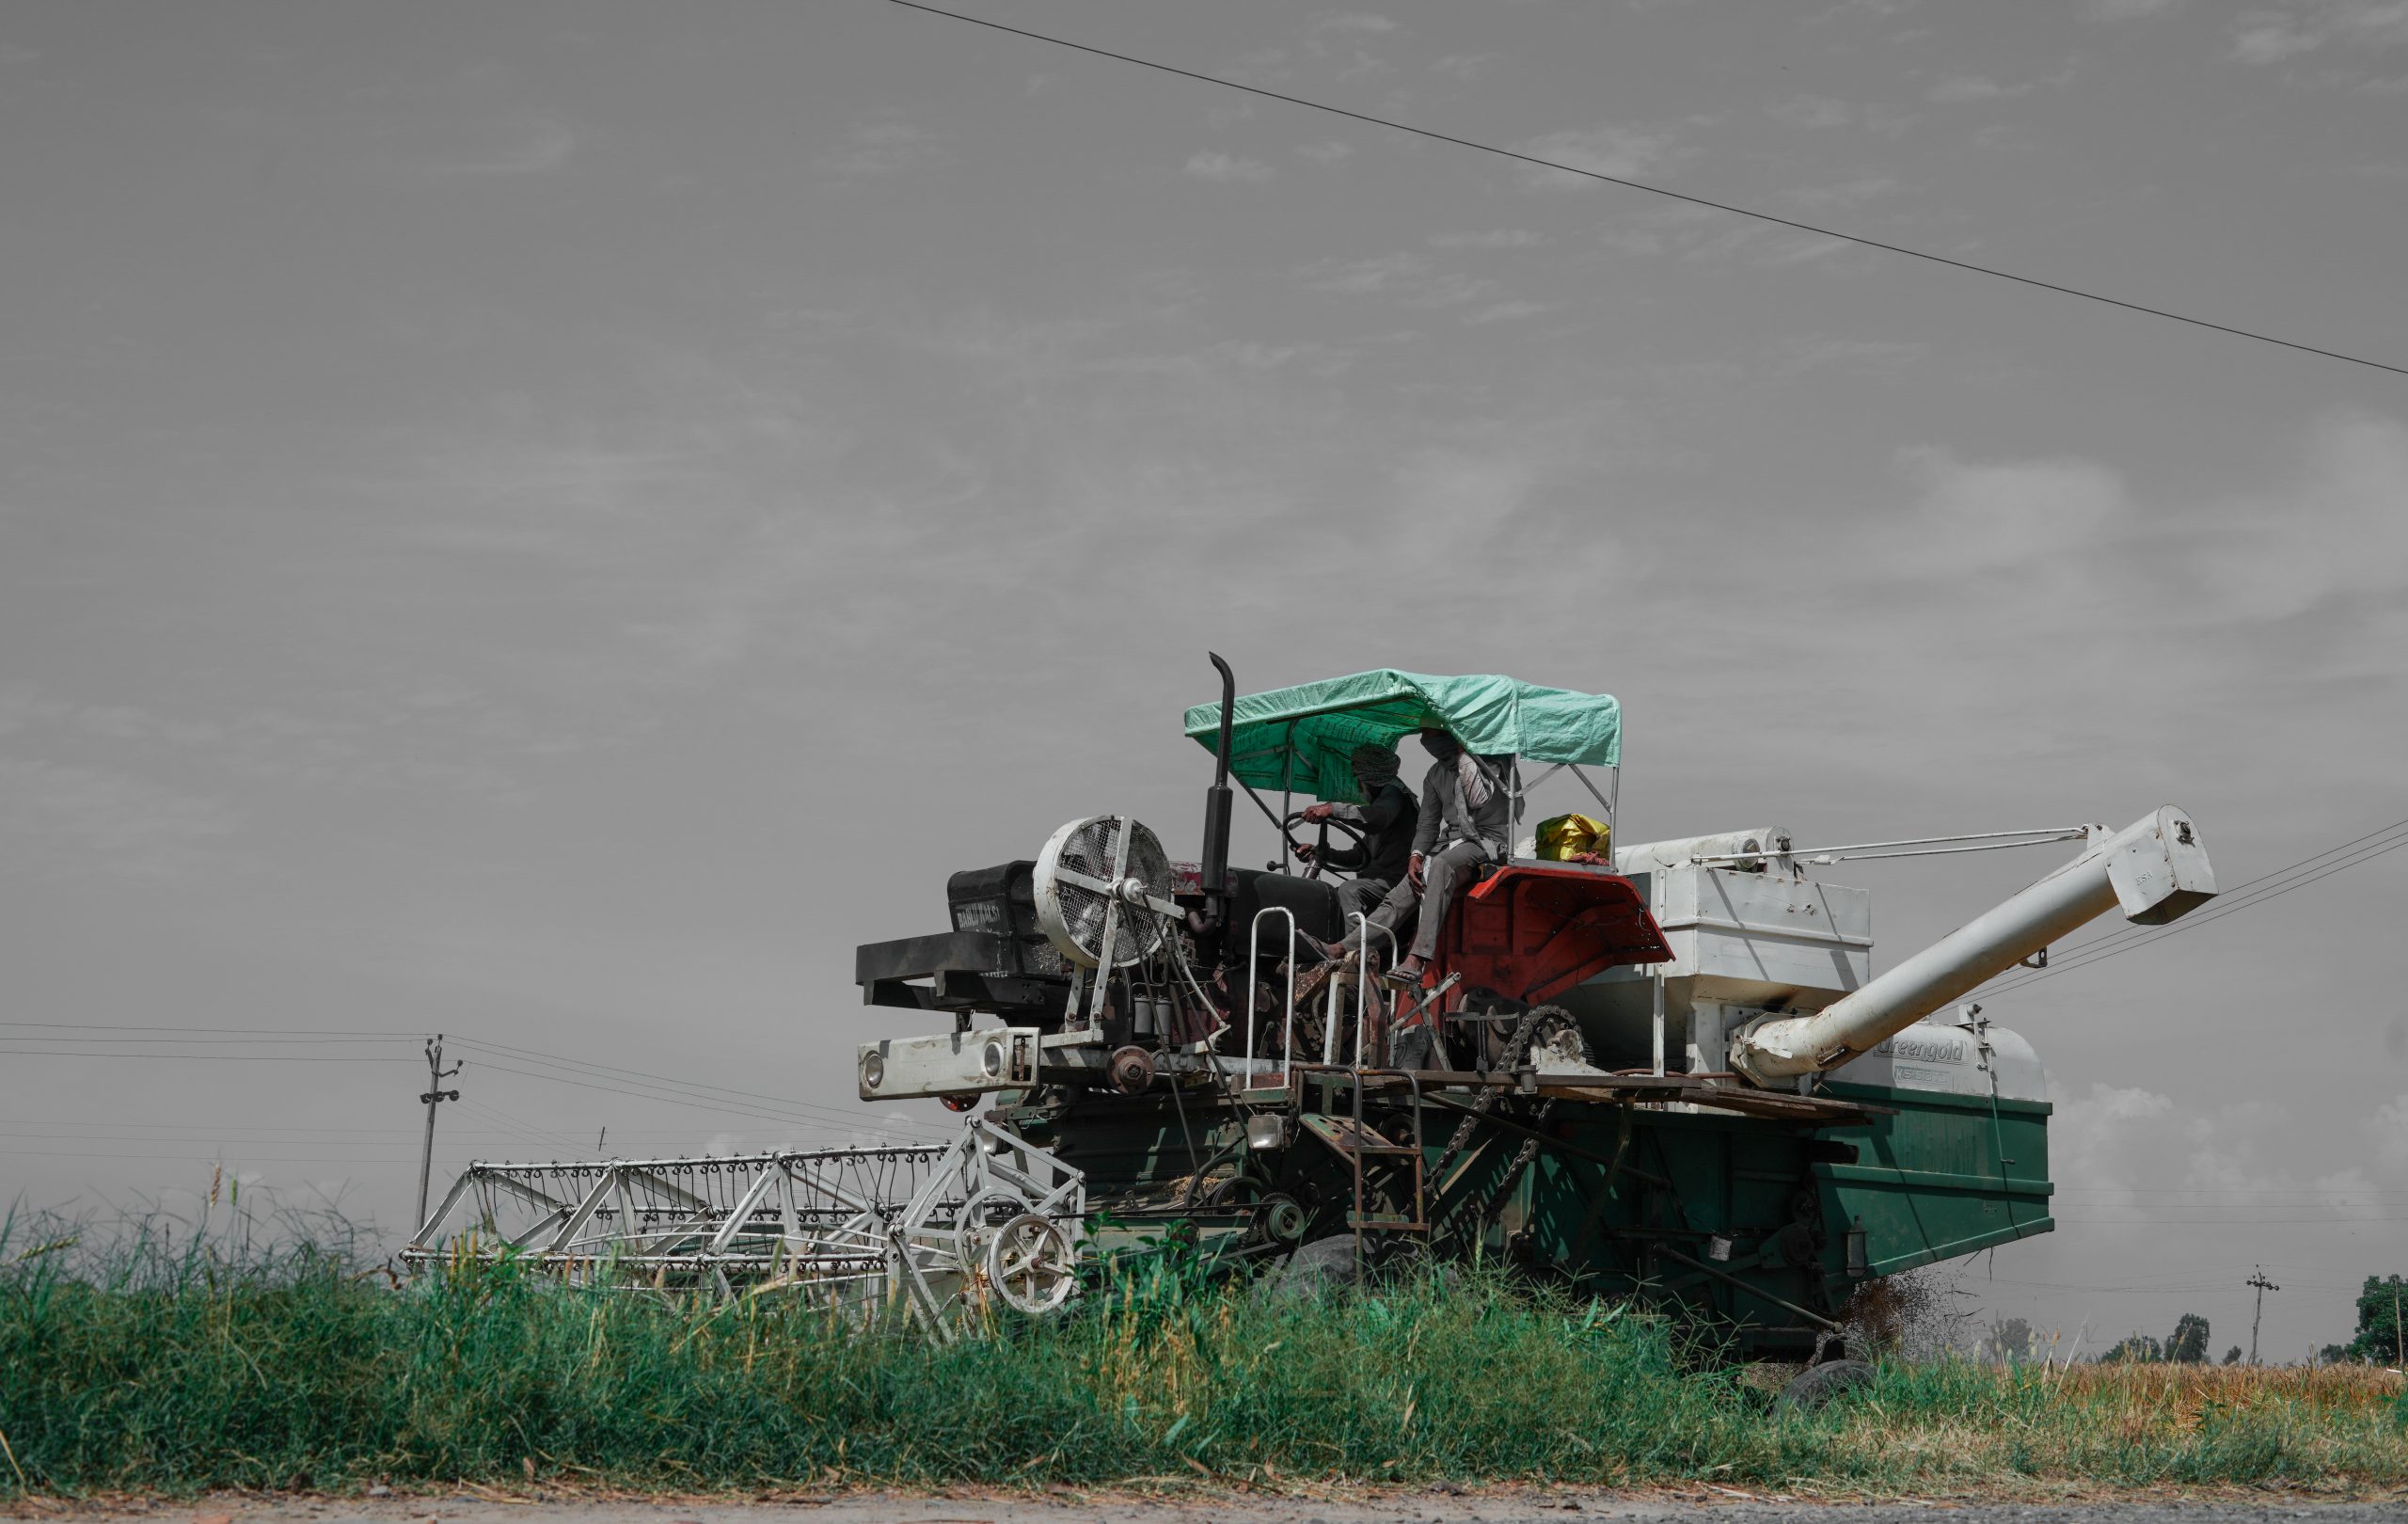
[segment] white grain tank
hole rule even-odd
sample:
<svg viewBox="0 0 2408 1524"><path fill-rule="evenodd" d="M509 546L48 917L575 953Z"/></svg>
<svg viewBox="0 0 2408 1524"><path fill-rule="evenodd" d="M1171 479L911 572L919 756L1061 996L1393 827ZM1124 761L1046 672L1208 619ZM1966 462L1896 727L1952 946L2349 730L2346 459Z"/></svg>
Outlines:
<svg viewBox="0 0 2408 1524"><path fill-rule="evenodd" d="M1635 845L1615 851L1615 866L1640 886L1675 958L1669 964L1619 968L1559 999L1584 1025L1602 1068L1632 1068L1652 1065L1657 979L1661 978L1667 1068L1703 1073L1727 1069L1724 1034L1766 1014L1815 1011L1862 986L1871 978L1871 904L1868 891L1803 879L1791 862L1789 831L1765 827Z"/></svg>

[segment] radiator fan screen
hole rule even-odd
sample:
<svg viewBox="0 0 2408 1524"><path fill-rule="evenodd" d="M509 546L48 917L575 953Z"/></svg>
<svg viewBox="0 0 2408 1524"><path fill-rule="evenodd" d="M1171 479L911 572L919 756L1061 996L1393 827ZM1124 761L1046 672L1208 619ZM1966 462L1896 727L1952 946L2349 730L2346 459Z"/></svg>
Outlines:
<svg viewBox="0 0 2408 1524"><path fill-rule="evenodd" d="M1039 925L1064 956L1080 966L1093 969L1104 962L1107 923L1111 931L1110 962L1115 968L1129 965L1159 950L1167 933L1166 919L1158 906L1168 902L1173 889L1169 861L1157 836L1148 828L1125 816L1106 815L1069 822L1056 832L1040 853L1032 875ZM1114 891L1131 881L1149 904Z"/></svg>

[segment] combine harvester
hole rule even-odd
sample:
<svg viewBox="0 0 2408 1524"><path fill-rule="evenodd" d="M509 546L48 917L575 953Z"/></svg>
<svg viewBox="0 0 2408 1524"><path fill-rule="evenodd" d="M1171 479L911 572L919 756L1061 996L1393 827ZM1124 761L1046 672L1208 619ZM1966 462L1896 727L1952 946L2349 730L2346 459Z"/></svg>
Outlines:
<svg viewBox="0 0 2408 1524"><path fill-rule="evenodd" d="M968 1307L1041 1315L1068 1302L1092 1262L1180 1236L1225 1264L1275 1263L1341 1278L1416 1259L1490 1259L1589 1294L1635 1295L1726 1332L1749 1357L1820 1360L1841 1352L1846 1306L1868 1280L2051 1230L2044 1077L2031 1046L1956 999L2111 909L2148 926L2171 921L2214 896L2213 874L2194 822L2170 805L2129 824L1801 850L1778 828L1611 846L1622 716L1616 700L1489 677L1434 677L1385 670L1239 698L1223 661L1221 702L1188 710L1185 731L1216 758L1198 863L1174 863L1152 830L1119 814L1069 821L1032 858L951 876L948 930L859 947L855 973L867 1005L948 1017L951 1029L864 1044L856 1061L864 1102L932 1097L971 1116L951 1146L832 1150L732 1158L470 1167L404 1252L410 1265L514 1254L569 1278L726 1292L774 1287L863 1310L902 1309L945 1338ZM1295 995L1304 935L1334 944L1350 929L1335 886L1316 875L1336 821L1308 825L1296 799L1354 800L1351 752L1432 728L1449 730L1509 788L1518 831L1529 788L1567 771L1597 805L1585 862L1536 855L1543 827L1456 896L1418 987L1392 991L1375 977L1382 935L1310 998ZM2073 859L1881 976L1872 975L1870 895L1807 876L1834 861L2075 840ZM1229 868L1231 802L1242 790L1293 847L1321 848L1301 870Z"/></svg>

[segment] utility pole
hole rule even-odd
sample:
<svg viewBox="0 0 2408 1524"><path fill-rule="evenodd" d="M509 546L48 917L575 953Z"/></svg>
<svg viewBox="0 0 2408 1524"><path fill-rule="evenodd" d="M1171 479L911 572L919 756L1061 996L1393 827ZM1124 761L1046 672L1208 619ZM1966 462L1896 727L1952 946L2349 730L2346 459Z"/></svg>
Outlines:
<svg viewBox="0 0 2408 1524"><path fill-rule="evenodd" d="M2257 1290L2257 1310L2254 1315L2249 1362L2253 1366L2258 1363L2258 1326L2262 1317L2263 1295L2269 1290L2280 1290L2279 1286L2267 1279L2260 1266L2255 1268L2253 1276L2245 1284Z"/></svg>
<svg viewBox="0 0 2408 1524"><path fill-rule="evenodd" d="M460 1090L442 1088L440 1082L460 1072L464 1065L457 1062L448 1071L441 1068L442 1034L437 1033L426 1045L425 1051L430 1072L430 1087L419 1099L427 1109L417 1217L414 1221L414 1231L424 1225L428 1204L433 1143L435 1135L436 1106L444 1101L459 1102Z"/></svg>

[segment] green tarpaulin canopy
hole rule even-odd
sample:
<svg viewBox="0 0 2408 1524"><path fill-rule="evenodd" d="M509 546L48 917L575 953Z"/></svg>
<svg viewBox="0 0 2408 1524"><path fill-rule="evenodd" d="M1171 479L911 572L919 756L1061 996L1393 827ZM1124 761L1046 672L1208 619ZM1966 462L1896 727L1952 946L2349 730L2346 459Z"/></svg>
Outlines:
<svg viewBox="0 0 2408 1524"><path fill-rule="evenodd" d="M1294 746L1292 783L1295 792L1324 800L1356 800L1360 795L1348 763L1353 748L1369 741L1389 745L1421 728L1444 728L1479 755L1513 754L1527 761L1614 767L1619 765L1620 711L1615 698L1535 686L1499 675L1436 676L1383 669L1237 698L1230 770L1257 788L1278 789L1288 779L1289 746ZM1219 705L1205 703L1185 711L1184 732L1210 751L1217 747ZM1418 775L1419 758L1402 758L1407 778Z"/></svg>

